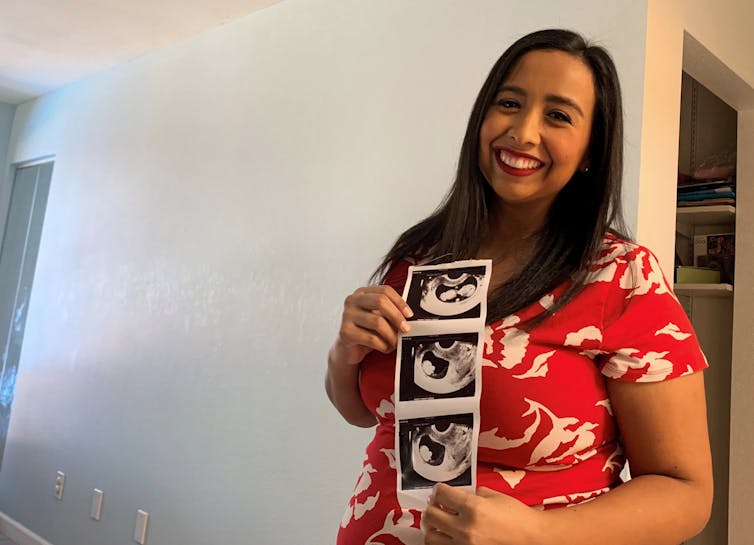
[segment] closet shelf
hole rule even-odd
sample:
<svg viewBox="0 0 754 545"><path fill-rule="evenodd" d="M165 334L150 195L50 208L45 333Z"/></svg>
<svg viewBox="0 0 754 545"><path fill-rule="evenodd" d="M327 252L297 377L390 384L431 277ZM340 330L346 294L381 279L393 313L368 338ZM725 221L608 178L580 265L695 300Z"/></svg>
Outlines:
<svg viewBox="0 0 754 545"><path fill-rule="evenodd" d="M688 283L686 284L674 284L674 290L677 295L714 297L723 298L733 297L733 287L731 284L723 283L718 284L702 283Z"/></svg>
<svg viewBox="0 0 754 545"><path fill-rule="evenodd" d="M735 223L735 207L731 205L708 205L710 206L688 207L677 207L677 223L688 225L726 225Z"/></svg>

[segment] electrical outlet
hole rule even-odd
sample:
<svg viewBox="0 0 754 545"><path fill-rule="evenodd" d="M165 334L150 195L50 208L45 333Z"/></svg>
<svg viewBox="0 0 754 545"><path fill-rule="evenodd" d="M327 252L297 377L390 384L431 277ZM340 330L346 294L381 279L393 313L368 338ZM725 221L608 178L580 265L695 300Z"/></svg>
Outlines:
<svg viewBox="0 0 754 545"><path fill-rule="evenodd" d="M55 482L54 493L55 497L59 500L62 500L64 488L65 480L65 473L61 471L57 471Z"/></svg>
<svg viewBox="0 0 754 545"><path fill-rule="evenodd" d="M136 524L133 537L135 541L141 545L144 545L146 541L146 534L147 526L149 515L146 511L139 509L137 511Z"/></svg>
<svg viewBox="0 0 754 545"><path fill-rule="evenodd" d="M90 517L95 520L100 520L101 516L102 505L103 497L103 491L99 489L95 488L93 490L90 509Z"/></svg>

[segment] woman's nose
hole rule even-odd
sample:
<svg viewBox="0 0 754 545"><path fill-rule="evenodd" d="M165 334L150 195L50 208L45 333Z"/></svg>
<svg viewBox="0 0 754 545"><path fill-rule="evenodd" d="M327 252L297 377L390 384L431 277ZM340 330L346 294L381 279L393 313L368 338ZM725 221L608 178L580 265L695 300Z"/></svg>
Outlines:
<svg viewBox="0 0 754 545"><path fill-rule="evenodd" d="M515 117L512 124L507 131L512 140L518 145L522 146L539 144L540 138L540 123L538 117L532 112L525 112L521 111L519 115Z"/></svg>

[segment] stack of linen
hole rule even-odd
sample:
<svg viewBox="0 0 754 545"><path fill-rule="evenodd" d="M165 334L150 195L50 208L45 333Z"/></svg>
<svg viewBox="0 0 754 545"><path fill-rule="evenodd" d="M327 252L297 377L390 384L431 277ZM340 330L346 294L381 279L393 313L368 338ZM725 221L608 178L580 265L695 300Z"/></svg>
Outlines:
<svg viewBox="0 0 754 545"><path fill-rule="evenodd" d="M683 176L679 176L679 180L677 194L677 203L679 207L707 206L708 205L735 205L735 175L733 174L723 177L716 177L704 178L696 173L694 177Z"/></svg>

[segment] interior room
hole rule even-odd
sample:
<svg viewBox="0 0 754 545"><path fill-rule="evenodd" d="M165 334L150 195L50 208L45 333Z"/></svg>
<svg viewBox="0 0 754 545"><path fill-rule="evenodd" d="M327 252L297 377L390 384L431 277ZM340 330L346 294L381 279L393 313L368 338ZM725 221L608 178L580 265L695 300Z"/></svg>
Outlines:
<svg viewBox="0 0 754 545"><path fill-rule="evenodd" d="M451 185L471 105L493 62L512 41L532 30L554 27L574 29L609 49L615 60L623 91L625 142L623 205L631 236L654 251L668 279L675 275L679 248L698 235L735 233L735 288L726 282L677 284L675 291L691 318L711 367L705 374L715 478L715 501L709 526L689 545L746 545L754 534L754 473L749 454L754 427L754 367L749 364L754 293L743 282L754 274L754 153L754 91L754 4L746 0L532 0L525 2L430 0L270 0L261 2L200 3L173 28L174 13L140 1L137 22L144 35L130 36L114 21L135 15L110 6L109 16L89 17L78 32L67 32L65 19L49 19L43 2L22 2L30 27L41 24L54 39L46 73L2 72L29 55L23 26L0 25L6 49L0 51L0 217L4 242L13 236L14 185L29 177L28 209L19 238L17 275L0 277L4 353L0 378L0 532L20 545L111 545L132 543L140 523L149 544L333 544L373 431L349 426L329 403L323 387L328 349L336 334L345 296L366 281L398 234L432 211ZM678 170L699 168L707 154L706 93L726 106L731 122L721 129L735 154L736 201L699 218L677 206ZM118 46L98 51L95 43L106 38ZM71 18L80 16L83 3L71 2ZM78 39L77 58L65 56ZM60 75L74 61L79 71Z"/></svg>

